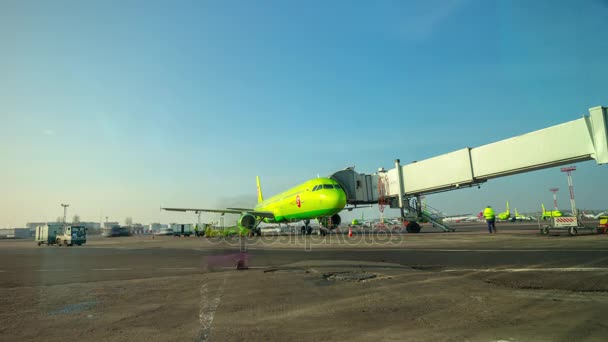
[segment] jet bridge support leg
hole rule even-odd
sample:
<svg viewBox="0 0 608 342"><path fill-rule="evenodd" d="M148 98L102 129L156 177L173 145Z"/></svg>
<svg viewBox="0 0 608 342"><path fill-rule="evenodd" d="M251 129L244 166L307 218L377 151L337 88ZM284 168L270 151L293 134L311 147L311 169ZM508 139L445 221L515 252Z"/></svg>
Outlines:
<svg viewBox="0 0 608 342"><path fill-rule="evenodd" d="M400 159L396 159L395 162L395 166L398 171L398 193L399 195L398 202L400 210L401 222L405 222L404 202L403 195L404 190L403 181L403 175L401 171L402 170L400 166Z"/></svg>

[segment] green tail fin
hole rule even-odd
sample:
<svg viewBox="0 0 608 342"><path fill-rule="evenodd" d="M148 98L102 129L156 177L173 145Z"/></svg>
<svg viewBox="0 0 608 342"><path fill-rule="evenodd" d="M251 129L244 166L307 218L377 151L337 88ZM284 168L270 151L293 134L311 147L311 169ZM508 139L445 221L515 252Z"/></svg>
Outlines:
<svg viewBox="0 0 608 342"><path fill-rule="evenodd" d="M256 176L257 188L257 195L258 203L263 201L263 196L261 188L259 176Z"/></svg>

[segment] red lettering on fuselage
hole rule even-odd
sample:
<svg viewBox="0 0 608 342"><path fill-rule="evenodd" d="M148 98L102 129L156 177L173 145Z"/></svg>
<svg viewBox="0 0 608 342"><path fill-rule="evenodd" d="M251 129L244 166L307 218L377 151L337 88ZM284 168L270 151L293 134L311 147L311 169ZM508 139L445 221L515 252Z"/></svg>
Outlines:
<svg viewBox="0 0 608 342"><path fill-rule="evenodd" d="M300 209L301 205L300 197L298 194L296 197L296 204Z"/></svg>

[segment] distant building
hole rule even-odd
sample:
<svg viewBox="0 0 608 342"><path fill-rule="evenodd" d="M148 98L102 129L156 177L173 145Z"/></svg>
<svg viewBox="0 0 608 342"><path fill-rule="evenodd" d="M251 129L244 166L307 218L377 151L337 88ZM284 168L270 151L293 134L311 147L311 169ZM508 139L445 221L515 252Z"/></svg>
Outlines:
<svg viewBox="0 0 608 342"><path fill-rule="evenodd" d="M79 226L83 226L87 228L88 229L100 229L101 227L100 223L98 222L81 222L77 223Z"/></svg>
<svg viewBox="0 0 608 342"><path fill-rule="evenodd" d="M32 231L36 231L35 230L37 226L42 226L47 224L52 225L58 224L62 224L64 222L28 222L27 224L26 222L26 227Z"/></svg>
<svg viewBox="0 0 608 342"><path fill-rule="evenodd" d="M163 229L168 229L168 225L167 224L155 223L150 223L148 226L148 230L152 232L159 232Z"/></svg>
<svg viewBox="0 0 608 342"><path fill-rule="evenodd" d="M25 239L30 238L33 236L32 231L28 228L10 228L6 229L0 229L0 239Z"/></svg>
<svg viewBox="0 0 608 342"><path fill-rule="evenodd" d="M103 228L108 228L108 229L116 226L120 226L119 222L103 222Z"/></svg>
<svg viewBox="0 0 608 342"><path fill-rule="evenodd" d="M145 232L145 228L142 224L138 223L135 223L130 227L132 234L144 234Z"/></svg>

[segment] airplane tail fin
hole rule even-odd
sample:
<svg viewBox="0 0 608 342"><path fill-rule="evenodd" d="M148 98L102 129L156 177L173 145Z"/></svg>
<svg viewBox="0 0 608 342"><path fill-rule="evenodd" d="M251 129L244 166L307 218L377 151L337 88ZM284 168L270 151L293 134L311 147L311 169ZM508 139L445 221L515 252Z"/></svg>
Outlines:
<svg viewBox="0 0 608 342"><path fill-rule="evenodd" d="M544 208L544 204L541 204L543 214L544 213L546 212L545 206Z"/></svg>
<svg viewBox="0 0 608 342"><path fill-rule="evenodd" d="M256 176L257 188L257 195L258 203L263 201L263 196L261 188L259 176Z"/></svg>
<svg viewBox="0 0 608 342"><path fill-rule="evenodd" d="M507 200L506 205L506 211L509 212L510 212L509 206L509 202Z"/></svg>

